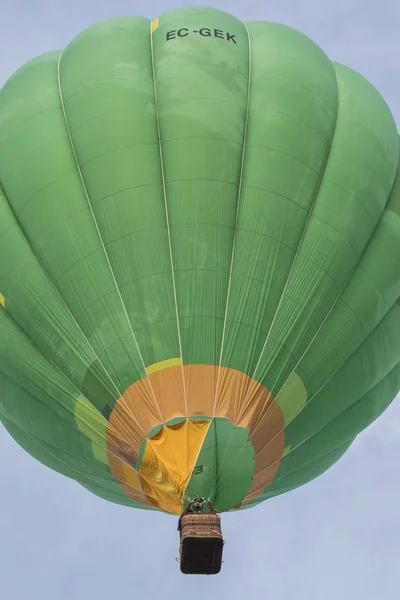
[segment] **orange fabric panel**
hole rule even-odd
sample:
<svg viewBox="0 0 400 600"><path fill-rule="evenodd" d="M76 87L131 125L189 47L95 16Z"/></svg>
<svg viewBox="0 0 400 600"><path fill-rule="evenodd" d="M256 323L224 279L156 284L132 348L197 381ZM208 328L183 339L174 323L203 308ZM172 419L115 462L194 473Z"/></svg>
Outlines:
<svg viewBox="0 0 400 600"><path fill-rule="evenodd" d="M170 366L161 370L155 370L149 374L149 379L156 398L159 409L162 416L162 420L158 419L158 424L167 422L176 417L183 417L187 416L185 401L184 387L182 365Z"/></svg>
<svg viewBox="0 0 400 600"><path fill-rule="evenodd" d="M143 491L142 491L138 475L134 468L128 465L114 455L108 454L108 457L111 470L121 486L129 497L133 500L147 506L151 506L151 503Z"/></svg>
<svg viewBox="0 0 400 600"><path fill-rule="evenodd" d="M272 483L279 468L285 445L284 417L282 412L278 405L271 399L268 409L253 430L249 437L255 449L256 458L255 473L252 484L241 505L245 505L258 496L262 494L266 486Z"/></svg>
<svg viewBox="0 0 400 600"><path fill-rule="evenodd" d="M230 368L199 364L181 366L179 359L174 358L148 367L147 376L131 385L116 403L110 417L110 423L107 429L107 443L109 450L109 460L112 472L130 496L136 500L140 494L144 504L151 504L163 510L177 514L181 511L184 492L208 428L210 421L186 421L176 426L164 426L165 423L175 418L198 415L224 417L239 426L248 429L256 454L255 477L244 502L260 494L274 478L284 451L284 416L267 388L244 373ZM147 441L140 471L139 489L135 489L138 483L128 468L135 470L141 446L152 428L158 425L163 426L158 434Z"/></svg>

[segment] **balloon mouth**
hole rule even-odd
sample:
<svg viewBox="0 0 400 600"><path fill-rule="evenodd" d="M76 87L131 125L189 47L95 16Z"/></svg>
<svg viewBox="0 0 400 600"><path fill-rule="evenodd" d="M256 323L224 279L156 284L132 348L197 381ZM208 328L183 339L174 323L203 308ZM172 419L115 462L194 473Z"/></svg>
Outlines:
<svg viewBox="0 0 400 600"><path fill-rule="evenodd" d="M110 415L106 433L109 465L114 476L131 499L143 505L174 514L180 514L188 496L199 495L212 498L213 504L219 511L234 509L261 495L274 478L284 452L285 439L283 414L267 388L238 370L212 365L193 364L182 366L179 359L171 359L147 368L147 376L132 384L117 401Z"/></svg>
<svg viewBox="0 0 400 600"><path fill-rule="evenodd" d="M207 498L219 512L228 510L241 503L251 484L254 473L255 457L254 448L248 437L248 431L242 427L235 427L233 423L226 418L200 419L193 417L188 419L177 420L165 425L154 435L146 440L139 470L139 478L143 489L152 504L158 509L177 514L181 513L188 500L196 496Z"/></svg>

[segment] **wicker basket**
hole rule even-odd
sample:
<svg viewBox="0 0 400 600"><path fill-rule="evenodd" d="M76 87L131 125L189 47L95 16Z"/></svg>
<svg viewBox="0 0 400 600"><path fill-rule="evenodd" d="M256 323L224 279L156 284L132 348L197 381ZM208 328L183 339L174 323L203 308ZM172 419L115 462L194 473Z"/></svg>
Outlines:
<svg viewBox="0 0 400 600"><path fill-rule="evenodd" d="M181 531L180 554L181 571L186 574L216 574L221 570L223 543L220 518L218 514L214 513L204 514L196 514L190 513L183 516L181 520Z"/></svg>
<svg viewBox="0 0 400 600"><path fill-rule="evenodd" d="M222 535L220 518L218 514L209 513L205 514L194 514L190 513L183 516L181 523L181 540L188 538L186 537L197 538L218 538L222 539Z"/></svg>

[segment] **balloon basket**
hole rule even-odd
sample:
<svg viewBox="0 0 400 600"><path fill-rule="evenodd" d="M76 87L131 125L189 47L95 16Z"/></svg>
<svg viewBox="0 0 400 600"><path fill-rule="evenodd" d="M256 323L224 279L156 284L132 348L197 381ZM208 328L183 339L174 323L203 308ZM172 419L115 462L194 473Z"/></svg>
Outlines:
<svg viewBox="0 0 400 600"><path fill-rule="evenodd" d="M223 547L224 543L221 528L221 522L218 514L200 514L190 513L182 517L181 524L180 555L180 564L181 572L185 574L201 574L208 575L220 573L221 568Z"/></svg>

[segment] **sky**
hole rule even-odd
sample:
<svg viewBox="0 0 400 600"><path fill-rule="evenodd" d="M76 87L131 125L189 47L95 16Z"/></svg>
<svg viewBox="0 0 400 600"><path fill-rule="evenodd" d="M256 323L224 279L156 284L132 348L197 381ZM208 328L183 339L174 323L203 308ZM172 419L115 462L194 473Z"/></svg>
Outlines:
<svg viewBox="0 0 400 600"><path fill-rule="evenodd" d="M216 577L184 577L179 570L176 519L162 514L135 511L106 502L92 495L76 483L49 470L24 453L0 425L0 599L5 600L100 600L124 598L201 599L207 598L297 600L398 600L400 584L399 564L400 550L400 402L397 398L380 419L359 436L345 456L328 472L306 486L247 511L223 516L225 542L223 571ZM301 30L321 46L331 59L354 68L368 78L387 100L400 130L400 3L395 0L270 0L263 2L248 0L215 1L205 3L226 10L245 21L264 20L281 22ZM95 22L109 17L132 14L153 18L171 8L201 2L102 0L0 0L0 87L17 68L38 54L63 47L80 31Z"/></svg>

